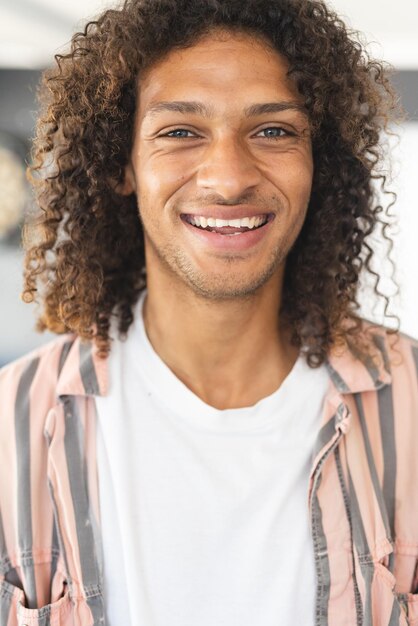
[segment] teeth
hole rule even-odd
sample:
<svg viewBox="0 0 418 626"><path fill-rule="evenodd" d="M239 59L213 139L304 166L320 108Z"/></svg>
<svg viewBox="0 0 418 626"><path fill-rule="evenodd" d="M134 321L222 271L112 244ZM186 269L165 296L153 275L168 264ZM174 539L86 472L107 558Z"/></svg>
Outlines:
<svg viewBox="0 0 418 626"><path fill-rule="evenodd" d="M226 220L215 218L206 218L202 216L189 216L188 221L192 224L204 228L211 227L215 227L219 228L228 226L236 228L241 228L245 227L251 229L255 228L266 222L267 220L266 216L252 217L247 217L239 219Z"/></svg>

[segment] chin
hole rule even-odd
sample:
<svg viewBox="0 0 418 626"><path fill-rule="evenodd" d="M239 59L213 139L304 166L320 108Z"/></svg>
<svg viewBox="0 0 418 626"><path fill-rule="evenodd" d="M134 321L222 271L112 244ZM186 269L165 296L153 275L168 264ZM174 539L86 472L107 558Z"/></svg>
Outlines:
<svg viewBox="0 0 418 626"><path fill-rule="evenodd" d="M210 300L218 301L248 298L256 294L266 283L269 277L263 276L254 277L253 280L244 280L242 276L236 278L231 280L231 276L229 276L229 280L225 281L225 276L217 277L209 281L207 277L187 276L187 282L195 294Z"/></svg>

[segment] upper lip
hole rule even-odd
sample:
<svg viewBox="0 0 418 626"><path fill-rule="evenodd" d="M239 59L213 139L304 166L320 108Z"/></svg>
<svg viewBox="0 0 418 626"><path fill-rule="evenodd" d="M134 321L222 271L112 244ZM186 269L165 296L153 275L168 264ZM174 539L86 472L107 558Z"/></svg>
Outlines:
<svg viewBox="0 0 418 626"><path fill-rule="evenodd" d="M232 208L228 207L221 208L218 206L211 208L206 208L193 212L184 212L180 215L196 217L212 218L226 220L242 219L246 217L253 217L268 216L272 215L272 212L261 211L243 207Z"/></svg>

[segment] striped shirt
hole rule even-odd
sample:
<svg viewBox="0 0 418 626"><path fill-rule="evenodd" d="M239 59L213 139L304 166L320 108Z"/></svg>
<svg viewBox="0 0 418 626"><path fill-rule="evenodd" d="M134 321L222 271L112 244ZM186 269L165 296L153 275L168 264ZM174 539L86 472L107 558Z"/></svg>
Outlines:
<svg viewBox="0 0 418 626"><path fill-rule="evenodd" d="M316 574L315 626L402 626L418 623L418 343L400 334L396 345L383 329L374 330L369 339L376 351L376 359L362 360L353 349L333 350L326 361L331 380L315 445L306 501L310 518ZM102 586L102 554L96 450L96 396L106 395L108 361L99 359L95 347L73 335L63 335L0 370L0 626L96 626L106 624Z"/></svg>

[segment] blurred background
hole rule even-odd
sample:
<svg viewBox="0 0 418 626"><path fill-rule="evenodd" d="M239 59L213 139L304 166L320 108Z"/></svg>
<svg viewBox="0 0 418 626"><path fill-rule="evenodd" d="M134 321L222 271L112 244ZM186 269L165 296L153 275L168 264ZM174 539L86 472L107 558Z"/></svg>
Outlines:
<svg viewBox="0 0 418 626"><path fill-rule="evenodd" d="M21 303L23 255L20 242L20 231L23 215L30 205L30 196L25 177L25 168L29 158L29 147L36 119L36 87L42 70L53 63L53 55L65 51L72 34L83 27L84 23L114 3L103 0L76 0L66 3L55 0L0 0L0 365L20 356L32 348L51 339L52 335L34 332L35 306ZM396 70L393 80L409 117L398 131L399 139L390 138L391 182L390 188L397 193L398 199L392 211L397 223L393 255L397 268L396 279L401 288L401 294L394 301L392 312L400 316L402 332L418 338L418 200L418 3L414 0L400 0L396 3L386 0L333 0L330 4L351 27L362 32L370 54L392 64ZM373 301L365 286L361 293L362 312L367 318L382 322L382 306L373 307ZM390 271L385 250L377 237L373 244L378 252L377 270ZM392 281L383 279L380 288L389 293L393 292Z"/></svg>

